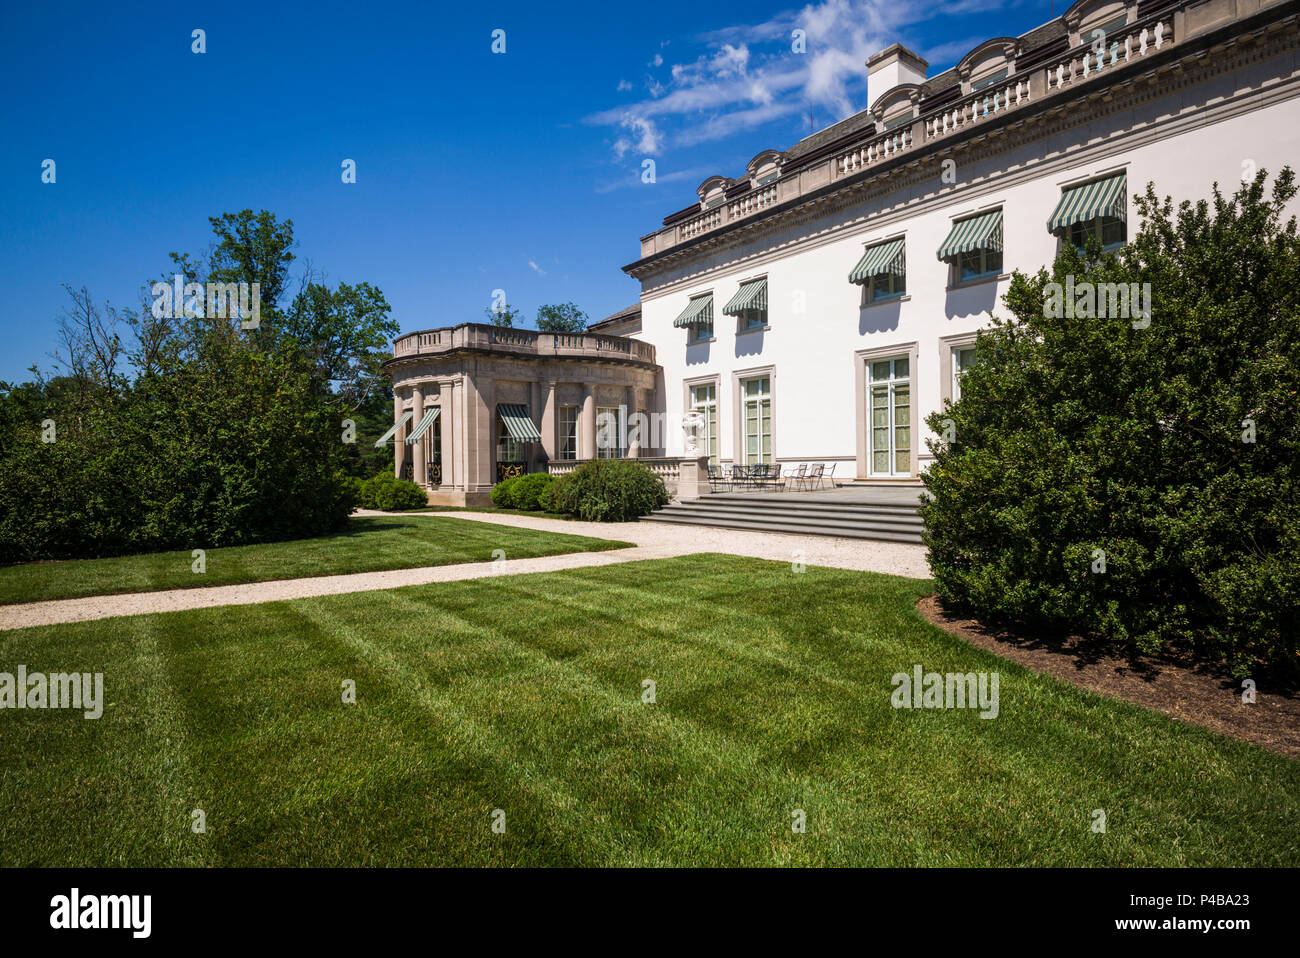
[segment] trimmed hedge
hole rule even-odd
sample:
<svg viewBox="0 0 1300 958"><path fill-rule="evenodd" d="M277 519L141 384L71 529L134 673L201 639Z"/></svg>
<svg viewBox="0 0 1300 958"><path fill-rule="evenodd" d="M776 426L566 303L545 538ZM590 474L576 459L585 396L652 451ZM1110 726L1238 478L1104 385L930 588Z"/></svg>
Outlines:
<svg viewBox="0 0 1300 958"><path fill-rule="evenodd" d="M531 511L553 511L542 502L550 503L549 490L556 478L546 473L532 473L506 479L495 485L490 494L493 503L497 508Z"/></svg>
<svg viewBox="0 0 1300 958"><path fill-rule="evenodd" d="M387 511L399 511L419 508L428 504L426 492L417 484L409 480L399 479L391 472L385 472L362 482L360 498L363 507Z"/></svg>
<svg viewBox="0 0 1300 958"><path fill-rule="evenodd" d="M1300 673L1300 239L1284 208L1297 191L1287 168L1266 197L1264 172L1226 199L1215 187L1212 200L1173 207L1149 186L1137 203L1142 228L1116 256L1102 255L1094 240L1084 256L1068 245L1049 272L1014 276L1004 301L1013 318L999 319L977 339L977 362L963 375L961 400L926 420L932 431L952 441L929 443L937 458L926 474L925 538L940 597L951 607L972 611L982 619L1098 635L1151 653L1173 644L1228 661L1238 676L1263 663ZM1097 308L1064 310L1051 305L1061 289L1083 290L1083 284L1150 283L1150 321Z"/></svg>
<svg viewBox="0 0 1300 958"><path fill-rule="evenodd" d="M545 501L550 501L553 511L576 515L583 520L611 522L631 521L667 504L669 498L662 480L647 467L634 461L610 459L586 461L572 472L557 478L549 488Z"/></svg>

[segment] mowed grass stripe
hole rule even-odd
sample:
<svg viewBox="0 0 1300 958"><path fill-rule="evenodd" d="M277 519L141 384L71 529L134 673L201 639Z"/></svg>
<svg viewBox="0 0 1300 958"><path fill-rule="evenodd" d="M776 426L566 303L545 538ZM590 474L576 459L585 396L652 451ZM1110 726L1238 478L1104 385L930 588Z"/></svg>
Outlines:
<svg viewBox="0 0 1300 958"><path fill-rule="evenodd" d="M605 840L617 846L640 831L645 810L662 808L685 767L694 775L707 775L712 768L725 772L736 765L735 742L704 742L696 732L688 737L667 718L641 703L639 682L630 689L613 687L535 648L463 619L434 602L425 604L422 636L386 636L385 649L398 650L398 667L406 677L433 672L440 686L422 685L437 714L453 716L460 740L483 762L495 763L543 798L543 821L568 820L581 847ZM472 636L492 643L494 667L489 675L475 661L462 670L448 669L445 658L455 655L455 646ZM724 774L712 785L713 792L744 788ZM428 590L404 589L400 594L425 600L432 595ZM489 580L479 580L469 592L490 593ZM728 749L708 763L705 755L710 747ZM608 861L600 856L582 855L581 860L591 865ZM639 863L634 847L618 863ZM575 765L593 775L572 777ZM481 725L472 720L475 712L487 720ZM536 824L527 818L520 824L531 829Z"/></svg>
<svg viewBox="0 0 1300 958"><path fill-rule="evenodd" d="M319 538L210 549L197 542L195 548L205 549L203 573L195 572L192 549L112 558L33 563L0 567L0 605L89 596L176 589L492 561L496 550L502 550L510 558L525 558L631 547L630 543L502 525L459 518L383 517L354 516L340 533Z"/></svg>
<svg viewBox="0 0 1300 958"><path fill-rule="evenodd" d="M912 607L926 582L819 568L793 577L787 564L728 557L693 557L150 617L165 654L167 679L184 717L185 763L212 793L208 860L240 864L1293 864L1297 859L1298 763L1039 676L924 624ZM56 805L61 828L35 829L42 864L95 863L126 846L148 863L179 852L161 845L144 815L97 817L88 792ZM931 671L999 671L1002 714L989 722L972 711L893 710L888 676L915 663ZM42 802L93 757L38 743L44 762L23 767L7 739L0 744L3 789L20 847ZM122 650L103 622L3 634L5 662L20 648L58 659L76 648ZM343 677L357 678L358 705L338 702ZM507 809L507 834L490 833L491 808ZM641 705L641 678L658 682L658 703ZM1109 816L1105 836L1088 830L1093 807ZM807 834L790 831L792 810L807 811ZM162 725L156 701L145 714L133 700L134 717ZM126 752L157 747L137 733ZM156 758L139 765L159 778Z"/></svg>

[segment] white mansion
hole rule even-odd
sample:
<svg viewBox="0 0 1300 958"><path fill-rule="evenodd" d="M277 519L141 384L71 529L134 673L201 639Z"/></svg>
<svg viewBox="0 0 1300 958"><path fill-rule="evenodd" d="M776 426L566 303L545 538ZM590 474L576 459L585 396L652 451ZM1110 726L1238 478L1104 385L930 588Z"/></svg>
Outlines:
<svg viewBox="0 0 1300 958"><path fill-rule="evenodd" d="M413 471L436 491L472 494L491 486L503 448L514 460L552 470L593 455L596 407L663 414L673 424L693 408L706 418L701 450L722 463L836 463L836 479L913 484L929 460L923 418L960 392L961 369L973 359L974 336L999 306L1012 270L1035 271L1053 260L1060 246L1095 234L1106 247L1122 244L1132 228L1132 195L1153 180L1158 193L1180 200L1207 197L1213 181L1230 193L1245 174L1300 163L1300 4L1293 0L1082 0L1025 36L990 38L944 72L928 77L928 63L896 43L867 62L869 108L782 150L763 150L736 179L713 175L699 186L697 199L640 240L640 258L623 269L641 283L640 303L572 336L506 330L516 342L450 353L433 341L491 327L458 327L403 335L389 364L396 390L395 420L412 413L396 437L464 393L463 406L438 438L438 461L462 461L433 483L429 465ZM668 429L660 447L620 448L616 453L671 462L685 453L680 430ZM413 442L415 463L436 461L428 431ZM538 448L533 453L502 445L527 434Z"/></svg>

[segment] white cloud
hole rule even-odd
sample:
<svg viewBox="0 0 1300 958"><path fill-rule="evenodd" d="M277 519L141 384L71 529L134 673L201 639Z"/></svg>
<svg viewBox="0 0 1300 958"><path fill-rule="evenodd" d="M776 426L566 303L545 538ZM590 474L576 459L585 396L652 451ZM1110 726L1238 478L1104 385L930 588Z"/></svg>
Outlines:
<svg viewBox="0 0 1300 958"><path fill-rule="evenodd" d="M624 79L620 79L616 89L619 92L625 92L633 89L633 84Z"/></svg>
<svg viewBox="0 0 1300 958"><path fill-rule="evenodd" d="M895 39L899 18L909 15L881 0L821 0L798 10L778 14L756 24L725 27L694 38L706 49L667 65L659 53L652 63L668 66L669 80L647 77L647 95L636 103L597 112L584 119L589 124L616 128L620 133L611 143L617 161L635 151L638 155L661 154L666 150L716 140L810 111L839 120L866 106L866 58ZM798 55L791 50L791 31L796 28L806 31L806 52ZM960 0L965 3L989 2L985 0Z"/></svg>
<svg viewBox="0 0 1300 958"><path fill-rule="evenodd" d="M528 265L533 271L542 276L547 275L545 270L538 265L534 260L530 259L528 261Z"/></svg>

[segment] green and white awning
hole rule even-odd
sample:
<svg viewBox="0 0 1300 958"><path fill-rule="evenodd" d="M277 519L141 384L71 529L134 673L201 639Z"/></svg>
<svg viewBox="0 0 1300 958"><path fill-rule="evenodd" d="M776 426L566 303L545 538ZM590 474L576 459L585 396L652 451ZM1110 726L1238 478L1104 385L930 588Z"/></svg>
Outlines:
<svg viewBox="0 0 1300 958"><path fill-rule="evenodd" d="M405 442L409 445L415 445L431 427L438 418L440 410L440 406L434 406L427 410L419 423L407 438Z"/></svg>
<svg viewBox="0 0 1300 958"><path fill-rule="evenodd" d="M374 443L374 447L381 447L387 444L394 436L400 428L413 418L413 411L406 411L393 426L378 439Z"/></svg>
<svg viewBox="0 0 1300 958"><path fill-rule="evenodd" d="M1126 219L1126 174L1119 174L1111 177L1071 187L1065 189L1048 222L1048 230L1053 233L1066 229L1075 224L1090 221L1101 216L1115 217L1122 220Z"/></svg>
<svg viewBox="0 0 1300 958"><path fill-rule="evenodd" d="M867 284L873 276L884 274L905 276L905 239L899 238L868 247L860 260L849 275L849 282L859 284Z"/></svg>
<svg viewBox="0 0 1300 958"><path fill-rule="evenodd" d="M518 442L540 442L542 437L523 405L511 404L498 404L498 411L512 439Z"/></svg>
<svg viewBox="0 0 1300 958"><path fill-rule="evenodd" d="M763 310L767 308L767 281L765 277L745 281L741 283L738 291L727 303L722 310L724 314L732 316L740 316L745 310Z"/></svg>
<svg viewBox="0 0 1300 958"><path fill-rule="evenodd" d="M937 256L939 260L953 259L961 254L978 249L1001 251L1003 246L1002 210L998 209L956 222L947 237L938 249Z"/></svg>
<svg viewBox="0 0 1300 958"><path fill-rule="evenodd" d="M674 326L678 328L713 323L713 300L712 291L692 297L683 311L674 321Z"/></svg>

